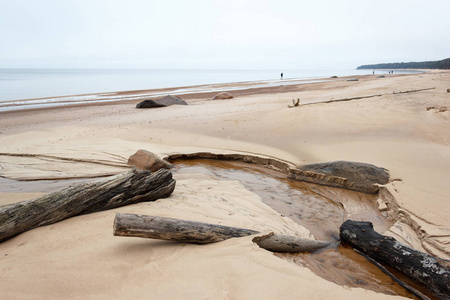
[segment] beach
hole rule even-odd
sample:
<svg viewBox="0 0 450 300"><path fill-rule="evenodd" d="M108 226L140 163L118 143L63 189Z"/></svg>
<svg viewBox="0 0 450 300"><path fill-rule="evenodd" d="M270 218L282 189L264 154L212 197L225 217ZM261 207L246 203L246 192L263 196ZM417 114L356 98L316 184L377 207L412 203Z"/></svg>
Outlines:
<svg viewBox="0 0 450 300"><path fill-rule="evenodd" d="M217 85L213 91L190 90L177 95L189 104L152 109L135 109L136 104L148 93L169 94L171 89L152 91L124 91L110 96L124 96L109 101L0 112L0 205L31 199L63 187L65 180L83 180L105 177L130 170L127 158L141 148L150 151L162 158L177 154L206 152L220 154L239 154L276 159L292 166L341 160L367 163L390 170L390 182L381 187L372 204L386 220L375 226L382 234L391 236L413 248L450 260L450 204L450 114L450 71L429 71L425 73L382 76L372 75L332 78L309 82L272 86L233 84ZM221 179L195 170L174 172L177 187L170 197L76 217L28 231L0 244L0 292L5 299L128 299L132 298L169 299L359 299L389 299L402 297L365 288L338 284L323 278L307 267L276 256L253 243L251 237L236 238L208 245L195 245L145 239L116 237L111 234L115 213L134 213L176 218L251 229L265 233L274 232L314 239L311 230L266 203L238 179ZM345 194L329 189L322 192L342 204L348 214L364 219L364 214L354 202L345 203ZM221 89L233 93L234 99L211 100ZM323 103L332 99L361 98L353 100ZM295 99L300 99L299 106L289 108Z"/></svg>

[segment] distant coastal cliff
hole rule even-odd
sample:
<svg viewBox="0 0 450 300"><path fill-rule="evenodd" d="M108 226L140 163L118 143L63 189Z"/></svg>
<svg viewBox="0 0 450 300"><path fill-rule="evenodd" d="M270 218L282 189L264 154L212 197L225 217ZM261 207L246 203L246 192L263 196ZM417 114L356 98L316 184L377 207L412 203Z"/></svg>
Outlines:
<svg viewBox="0 0 450 300"><path fill-rule="evenodd" d="M357 67L357 69L450 69L450 58L449 58L438 61L413 62L387 63L367 65L362 65Z"/></svg>

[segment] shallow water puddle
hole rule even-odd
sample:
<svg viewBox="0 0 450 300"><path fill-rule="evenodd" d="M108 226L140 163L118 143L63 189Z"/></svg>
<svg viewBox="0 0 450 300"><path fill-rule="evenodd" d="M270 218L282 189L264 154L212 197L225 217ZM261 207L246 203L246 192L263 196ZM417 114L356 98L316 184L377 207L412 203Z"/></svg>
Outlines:
<svg viewBox="0 0 450 300"><path fill-rule="evenodd" d="M88 178L76 179L54 180L46 180L24 181L15 180L6 178L0 177L0 193L49 193L61 190L68 187L86 183L90 183L97 180L101 180L103 178Z"/></svg>
<svg viewBox="0 0 450 300"><path fill-rule="evenodd" d="M393 224L379 213L376 203L377 196L351 191L305 183L287 179L285 174L274 171L255 165L241 162L200 159L192 160L178 160L174 162L173 173L199 173L208 175L219 180L238 180L249 190L260 196L265 203L284 216L289 217L309 230L318 240L335 241L339 240L339 226L349 217L353 219L371 221L377 230L384 231ZM309 268L313 272L325 279L341 285L364 288L382 293L414 298L405 290L363 257L349 248L338 246L313 253L299 254L274 254L278 257Z"/></svg>
<svg viewBox="0 0 450 300"><path fill-rule="evenodd" d="M377 231L382 232L393 225L379 213L376 203L377 196L335 188L316 185L287 179L285 174L271 170L252 164L240 162L203 159L192 159L174 161L173 173L199 173L208 175L217 180L238 180L250 191L260 196L265 203L284 216L289 218L307 228L318 240L337 241L339 237L339 226L348 218L371 221ZM341 285L369 289L377 292L413 298L410 294L372 264L349 248L338 246L313 253L299 254L274 254L278 257L308 268L318 276ZM26 182L0 178L0 192L11 192L15 193L38 192L49 193L73 185L95 181L100 179L47 180Z"/></svg>

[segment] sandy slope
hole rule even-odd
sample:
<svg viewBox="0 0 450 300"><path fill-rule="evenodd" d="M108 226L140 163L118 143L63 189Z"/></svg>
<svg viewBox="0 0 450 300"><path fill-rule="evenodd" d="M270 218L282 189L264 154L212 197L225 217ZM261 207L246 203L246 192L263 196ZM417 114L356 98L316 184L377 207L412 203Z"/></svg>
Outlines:
<svg viewBox="0 0 450 300"><path fill-rule="evenodd" d="M247 152L276 157L296 164L342 160L367 162L389 169L393 178L400 179L387 185L381 200L396 208L388 212L398 222L387 232L421 250L427 250L443 258L450 258L450 208L448 197L450 190L450 112L426 107L450 107L450 94L446 93L450 79L450 72L434 72L425 74L385 77L365 76L355 83L342 80L304 85L279 93L258 91L229 100L213 101L197 96L188 101L189 105L150 110L136 110L133 103L5 113L0 118L0 153L1 176L19 179L87 177L116 173L126 170L126 158L140 148L148 149L163 156L173 153L211 151L224 153ZM290 299L302 295L307 299L340 298L389 298L366 290L342 287L319 278L307 269L292 265L253 245L250 238L235 239L215 245L197 246L111 237L112 221L116 211L162 215L253 228L308 235L307 230L276 213L237 182L218 181L193 175L178 178L175 194L168 199L75 218L53 225L32 230L0 245L1 283L0 292L11 298L27 298L31 295L40 298L127 298L132 297L205 299L230 298ZM287 108L293 98L301 98L301 104L337 98L357 96L430 87L437 89L417 93L389 95L353 101ZM21 195L0 193L0 204L13 201L12 196L20 199ZM9 156L12 154L31 154L27 156Z"/></svg>

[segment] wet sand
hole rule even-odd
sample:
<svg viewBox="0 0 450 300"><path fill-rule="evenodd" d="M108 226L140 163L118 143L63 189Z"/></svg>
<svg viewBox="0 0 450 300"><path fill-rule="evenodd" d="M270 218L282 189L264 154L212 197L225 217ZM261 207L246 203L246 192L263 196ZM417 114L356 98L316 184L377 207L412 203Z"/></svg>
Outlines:
<svg viewBox="0 0 450 300"><path fill-rule="evenodd" d="M388 169L394 180L385 186L375 202L340 202L347 212L361 219L368 218L359 208L370 207L388 221L380 223L379 232L393 236L419 250L429 252L445 259L450 258L450 225L447 218L450 212L448 202L450 175L450 112L440 108L450 108L448 89L450 72L432 72L424 74L390 76L383 79L365 75L354 83L343 79L309 84L235 91L235 99L212 101L209 94L193 94L183 97L190 105L148 110L135 110L136 99L114 103L0 113L1 176L18 180L48 180L102 176L127 170L126 159L138 149L147 149L163 157L173 154L207 151L215 153L248 153L276 158L296 164L344 160L366 162ZM189 172L176 175L177 188L170 198L74 218L27 232L0 245L2 294L11 299L33 298L83 298L87 299L140 297L197 299L202 298L233 298L289 299L298 294L311 299L341 298L358 299L364 297L387 299L391 296L362 288L348 287L327 280L300 266L279 258L254 245L249 238L240 238L206 246L180 245L174 243L112 237L112 220L117 211L175 217L307 237L322 236L308 223L301 225L279 207L272 207L253 191L237 180L218 180L204 174ZM425 88L437 89L407 94L394 94L373 98L287 108L293 99L301 98L301 104L340 98ZM32 190L7 192L7 188L0 195L0 204L36 197ZM320 195L329 199L344 198L346 191L337 193L328 189ZM344 218L331 209L330 220ZM0 187L11 186L11 182L0 182Z"/></svg>

